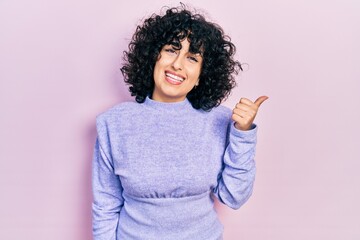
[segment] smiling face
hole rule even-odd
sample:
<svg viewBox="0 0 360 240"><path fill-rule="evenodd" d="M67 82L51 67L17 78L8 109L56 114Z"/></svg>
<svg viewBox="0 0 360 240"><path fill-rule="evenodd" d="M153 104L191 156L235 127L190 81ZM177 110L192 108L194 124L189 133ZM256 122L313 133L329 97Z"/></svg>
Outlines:
<svg viewBox="0 0 360 240"><path fill-rule="evenodd" d="M200 53L189 53L190 43L186 38L180 42L181 46L181 50L171 44L163 46L160 52L159 57L155 65L153 77L154 79L155 85L152 96L153 100L164 102L176 102L184 100L189 92L193 89L195 85L198 85L201 68L203 59Z"/></svg>

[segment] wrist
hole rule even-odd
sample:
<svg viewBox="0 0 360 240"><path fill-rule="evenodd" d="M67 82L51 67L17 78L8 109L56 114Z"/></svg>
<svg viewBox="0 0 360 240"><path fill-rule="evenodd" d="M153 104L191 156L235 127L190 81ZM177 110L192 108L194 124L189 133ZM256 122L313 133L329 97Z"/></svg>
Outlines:
<svg viewBox="0 0 360 240"><path fill-rule="evenodd" d="M248 126L242 126L236 122L235 121L234 126L237 130L243 131L247 131L252 129L253 128L253 124L252 124Z"/></svg>

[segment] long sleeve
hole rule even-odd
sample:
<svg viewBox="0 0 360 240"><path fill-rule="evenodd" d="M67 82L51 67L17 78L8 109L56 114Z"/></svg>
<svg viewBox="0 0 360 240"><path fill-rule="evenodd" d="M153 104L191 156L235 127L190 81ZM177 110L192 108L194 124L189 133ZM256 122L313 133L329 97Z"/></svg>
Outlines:
<svg viewBox="0 0 360 240"><path fill-rule="evenodd" d="M254 123L251 130L246 131L242 131L235 128L233 122L230 123L227 144L223 158L223 167L220 175L219 173L218 184L214 191L215 194L221 202L234 209L237 209L245 203L251 195L255 178L255 163L254 158L255 154L257 126Z"/></svg>
<svg viewBox="0 0 360 240"><path fill-rule="evenodd" d="M100 135L96 140L94 151L92 171L93 205L92 203L93 215L93 234L94 240L115 240L120 211L123 205L124 201L122 197L122 188L119 177L114 172L114 166L109 153L106 153L101 145Z"/></svg>

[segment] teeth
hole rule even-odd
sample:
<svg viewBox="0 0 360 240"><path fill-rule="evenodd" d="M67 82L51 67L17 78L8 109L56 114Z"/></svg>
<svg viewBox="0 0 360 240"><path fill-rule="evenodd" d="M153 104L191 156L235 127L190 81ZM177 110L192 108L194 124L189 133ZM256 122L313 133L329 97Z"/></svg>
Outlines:
<svg viewBox="0 0 360 240"><path fill-rule="evenodd" d="M166 73L166 76L171 78L177 81L179 81L183 82L184 80L184 79L178 76L168 73Z"/></svg>

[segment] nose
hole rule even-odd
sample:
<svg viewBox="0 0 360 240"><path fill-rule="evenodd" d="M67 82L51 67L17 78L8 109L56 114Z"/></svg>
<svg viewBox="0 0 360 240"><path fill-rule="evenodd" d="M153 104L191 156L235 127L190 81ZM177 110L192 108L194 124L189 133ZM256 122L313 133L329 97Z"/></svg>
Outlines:
<svg viewBox="0 0 360 240"><path fill-rule="evenodd" d="M174 70L182 70L183 68L183 60L181 55L179 53L179 56L178 54L172 63L172 66Z"/></svg>

